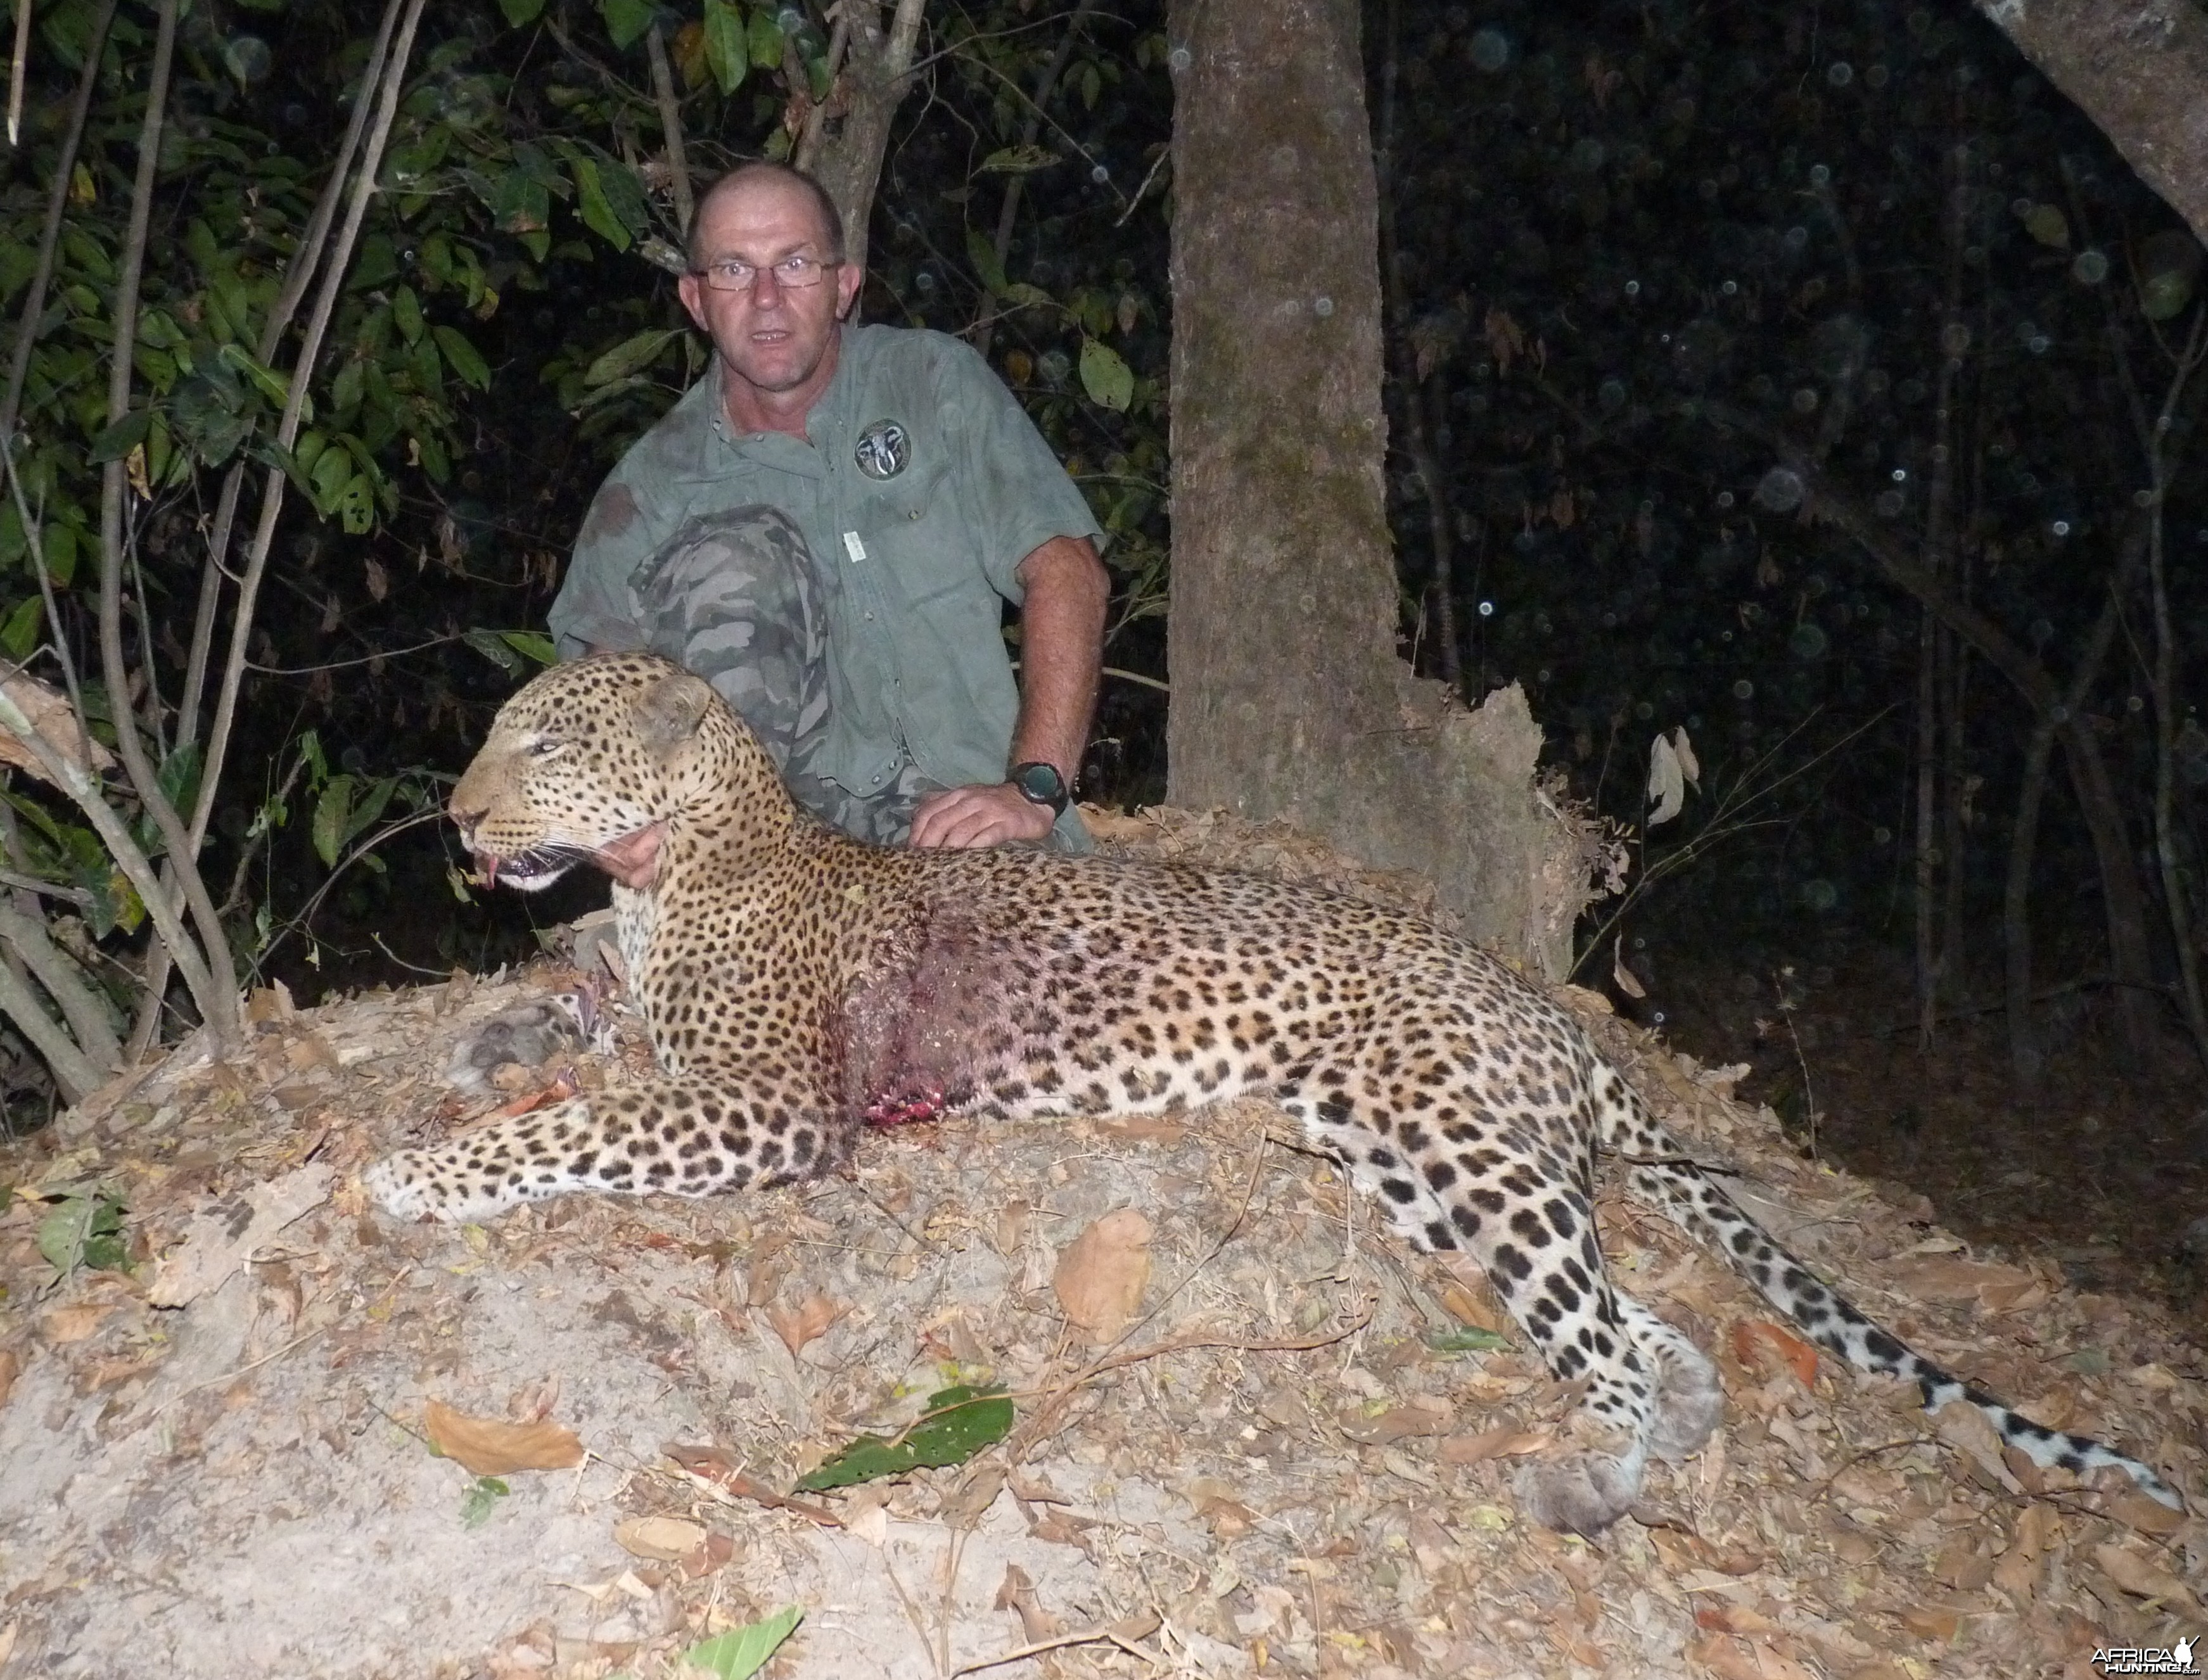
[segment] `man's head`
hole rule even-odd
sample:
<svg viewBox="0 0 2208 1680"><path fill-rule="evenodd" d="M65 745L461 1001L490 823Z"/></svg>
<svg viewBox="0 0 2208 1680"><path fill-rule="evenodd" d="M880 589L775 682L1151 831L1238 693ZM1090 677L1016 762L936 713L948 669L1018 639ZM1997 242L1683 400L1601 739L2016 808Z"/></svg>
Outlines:
<svg viewBox="0 0 2208 1680"><path fill-rule="evenodd" d="M680 292L691 315L714 342L728 375L768 395L801 392L816 379L824 387L837 323L850 307L864 275L843 261L843 230L832 201L812 178L782 165L754 162L731 171L711 187L697 206L689 239L690 272L681 279Z"/></svg>

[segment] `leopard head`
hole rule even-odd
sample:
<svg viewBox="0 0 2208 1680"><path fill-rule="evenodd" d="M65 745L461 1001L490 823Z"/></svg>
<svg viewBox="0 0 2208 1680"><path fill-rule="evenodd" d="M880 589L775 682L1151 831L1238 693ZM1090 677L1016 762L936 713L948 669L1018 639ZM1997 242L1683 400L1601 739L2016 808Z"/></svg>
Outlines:
<svg viewBox="0 0 2208 1680"><path fill-rule="evenodd" d="M724 830L734 814L752 831L787 831L794 808L765 751L708 683L670 661L644 652L605 654L554 668L536 677L502 705L483 746L454 789L447 807L488 879L528 891L546 888L578 863L592 862L630 885L642 885L661 841L675 824Z"/></svg>

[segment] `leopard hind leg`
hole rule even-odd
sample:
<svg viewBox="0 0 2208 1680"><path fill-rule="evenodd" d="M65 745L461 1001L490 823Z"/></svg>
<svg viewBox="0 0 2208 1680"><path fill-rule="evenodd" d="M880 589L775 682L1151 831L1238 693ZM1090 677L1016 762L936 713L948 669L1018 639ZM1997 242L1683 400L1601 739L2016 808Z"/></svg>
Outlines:
<svg viewBox="0 0 2208 1680"><path fill-rule="evenodd" d="M1692 1450L1714 1419L1699 1398L1669 1410L1659 1390L1666 1375L1677 1370L1695 1395L1715 1385L1691 1343L1613 1289L1604 1269L1591 1205L1571 1162L1547 1148L1508 1141L1528 1137L1527 1127L1508 1127L1454 1144L1429 1127L1389 1119L1379 1102L1359 1103L1323 1071L1281 1099L1315 1143L1345 1163L1354 1182L1374 1193L1399 1231L1420 1249L1467 1251L1479 1261L1505 1307L1558 1381L1586 1383L1585 1396L1553 1452L1527 1467L1517 1494L1533 1518L1549 1527L1590 1534L1606 1527L1635 1503L1650 1451Z"/></svg>

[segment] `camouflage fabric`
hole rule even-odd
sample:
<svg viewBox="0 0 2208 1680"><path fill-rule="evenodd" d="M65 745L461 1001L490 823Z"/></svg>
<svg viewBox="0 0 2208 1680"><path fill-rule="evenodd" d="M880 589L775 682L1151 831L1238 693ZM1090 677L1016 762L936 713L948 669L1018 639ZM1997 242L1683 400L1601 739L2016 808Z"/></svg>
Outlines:
<svg viewBox="0 0 2208 1680"><path fill-rule="evenodd" d="M826 624L821 585L804 536L787 516L770 507L753 505L690 519L630 577L649 649L705 676L751 726L777 764L797 801L814 814L856 837L886 845L904 844L919 799L940 786L907 760L890 784L867 796L850 792L821 773L817 762L825 743L828 703Z"/></svg>

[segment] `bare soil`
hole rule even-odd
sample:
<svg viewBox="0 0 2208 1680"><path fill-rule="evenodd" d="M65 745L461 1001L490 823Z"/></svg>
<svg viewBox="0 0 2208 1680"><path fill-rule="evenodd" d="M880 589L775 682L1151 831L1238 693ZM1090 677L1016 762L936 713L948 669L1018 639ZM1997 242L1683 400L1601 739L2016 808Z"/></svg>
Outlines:
<svg viewBox="0 0 2208 1680"><path fill-rule="evenodd" d="M2118 1478L2089 1487L2005 1461L1967 1418L1924 1419L1909 1391L1810 1363L1724 1267L1630 1203L1604 1199L1607 1249L1620 1281L1713 1352L1731 1398L1725 1428L1687 1465L1653 1470L1641 1509L1592 1543L1532 1528L1510 1490L1571 1400L1523 1349L1450 1353L1451 1332L1502 1322L1475 1281L1407 1254L1263 1104L1239 1103L1188 1119L900 1127L871 1138L849 1174L803 1188L709 1203L568 1198L465 1230L391 1225L364 1206L357 1168L406 1139L447 1135L507 1098L459 1096L441 1072L458 1039L495 1011L576 979L550 960L515 975L363 996L303 1012L261 993L249 1058L216 1066L189 1046L132 1088L109 1091L0 1165L23 1191L0 1218L0 1677L663 1677L699 1637L796 1605L806 1620L765 1672L779 1680L1090 1676L2084 1676L2098 1646L2167 1646L2204 1629L2208 1525L2162 1511ZM1735 1098L1740 1071L1697 1064L1574 992L1567 999L1703 1158L1737 1167L1743 1199L1865 1307L1924 1350L2056 1424L2121 1442L2191 1491L2208 1486L2208 1362L2157 1303L2078 1290L2055 1257L1982 1254L1934 1222L1928 1201L1803 1159L1772 1113ZM894 1431L947 1381L1002 1383L1018 1407L1012 1435L964 1465L787 1503L796 1479L860 1431ZM1131 1208L1151 1227L1138 1312L1109 1343L1085 1340L1066 1311L1065 1253L1104 1215ZM573 1430L587 1455L571 1468L510 1473L499 1497L425 1442L430 1401L475 1417ZM123 1195L137 1265L57 1278L33 1239L56 1196L95 1185ZM1161 819L1125 843L1257 861L1386 894L1401 884L1348 875L1293 838ZM634 1078L648 1059L636 1022L624 1017L618 1053L573 1066L585 1088ZM561 1069L503 1075L525 1095Z"/></svg>

